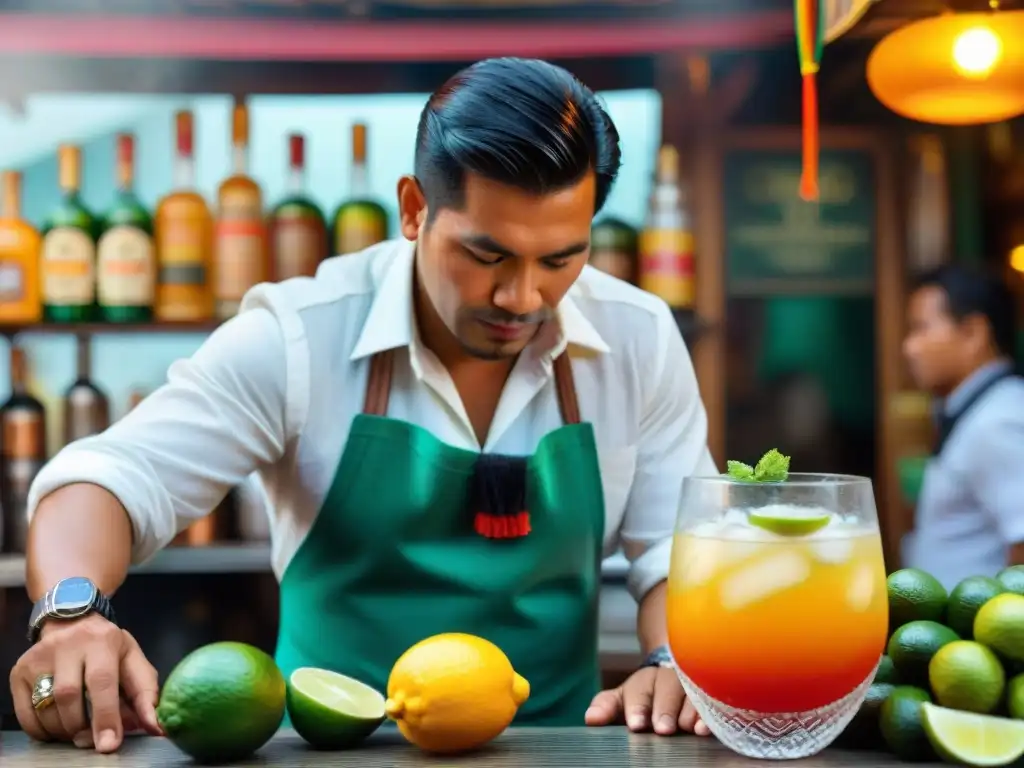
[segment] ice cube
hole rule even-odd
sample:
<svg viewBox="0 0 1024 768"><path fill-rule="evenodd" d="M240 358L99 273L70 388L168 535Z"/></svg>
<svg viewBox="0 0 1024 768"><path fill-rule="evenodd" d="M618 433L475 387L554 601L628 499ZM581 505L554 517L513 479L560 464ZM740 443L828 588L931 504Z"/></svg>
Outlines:
<svg viewBox="0 0 1024 768"><path fill-rule="evenodd" d="M721 592L722 605L727 610L736 611L769 597L781 591L799 585L811 575L811 564L797 549L788 549L743 565L743 567L723 581Z"/></svg>
<svg viewBox="0 0 1024 768"><path fill-rule="evenodd" d="M853 611L862 612L869 608L873 600L876 584L874 569L870 564L864 563L857 567L847 589L847 604Z"/></svg>

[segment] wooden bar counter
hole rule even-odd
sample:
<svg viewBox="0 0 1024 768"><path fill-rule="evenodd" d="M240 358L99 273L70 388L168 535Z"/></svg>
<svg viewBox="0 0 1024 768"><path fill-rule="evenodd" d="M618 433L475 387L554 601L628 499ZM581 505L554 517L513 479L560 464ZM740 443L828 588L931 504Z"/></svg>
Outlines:
<svg viewBox="0 0 1024 768"><path fill-rule="evenodd" d="M348 766L355 768L417 768L421 766L477 768L737 768L741 766L768 766L770 762L751 760L732 753L712 738L681 736L669 738L646 734L630 734L625 728L511 729L483 751L454 758L431 757L406 744L394 728L383 728L360 749L342 752L312 752L293 732L283 731L251 759L232 765L274 768L322 768ZM34 744L21 732L4 732L0 744L0 764L5 768L96 768L170 768L195 764L163 738L131 737L117 754L108 756L75 749L69 745ZM792 763L801 768L895 768L904 765L891 756L872 752L827 750L817 756ZM917 763L918 768L938 768L938 764Z"/></svg>

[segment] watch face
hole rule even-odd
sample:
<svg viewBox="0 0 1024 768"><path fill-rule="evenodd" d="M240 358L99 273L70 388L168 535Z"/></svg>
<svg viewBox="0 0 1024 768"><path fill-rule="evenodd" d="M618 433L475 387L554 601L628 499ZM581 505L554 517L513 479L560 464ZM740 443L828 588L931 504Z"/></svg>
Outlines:
<svg viewBox="0 0 1024 768"><path fill-rule="evenodd" d="M86 578L70 578L62 581L55 588L52 600L54 616L64 618L72 618L82 615L92 608L97 593L95 586Z"/></svg>

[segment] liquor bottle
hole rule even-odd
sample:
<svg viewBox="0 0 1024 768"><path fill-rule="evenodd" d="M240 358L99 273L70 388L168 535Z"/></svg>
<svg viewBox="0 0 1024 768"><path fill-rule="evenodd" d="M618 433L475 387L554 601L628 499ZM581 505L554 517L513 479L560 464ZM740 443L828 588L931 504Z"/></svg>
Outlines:
<svg viewBox="0 0 1024 768"><path fill-rule="evenodd" d="M104 217L102 234L97 246L97 295L100 315L103 320L114 323L125 322L149 322L152 318L156 287L156 258L153 240L153 228L151 216L135 195L133 186L134 168L134 139L130 134L117 135L117 172L118 190L113 204Z"/></svg>
<svg viewBox="0 0 1024 768"><path fill-rule="evenodd" d="M214 254L214 285L215 311L218 318L227 319L236 314L244 294L255 285L269 279L269 261L260 187L248 174L248 113L244 104L236 103L233 113L232 137L233 153L233 174L222 182L218 190Z"/></svg>
<svg viewBox="0 0 1024 768"><path fill-rule="evenodd" d="M589 264L606 273L623 280L635 284L637 280L638 264L638 233L633 227L618 219L610 217L604 217L593 225L592 232Z"/></svg>
<svg viewBox="0 0 1024 768"><path fill-rule="evenodd" d="M110 422L109 399L91 380L91 346L89 337L80 337L77 341L77 379L64 394L64 417L63 424L65 445L85 437L100 433L108 427Z"/></svg>
<svg viewBox="0 0 1024 768"><path fill-rule="evenodd" d="M58 148L59 184L64 197L44 224L41 263L41 281L44 319L54 322L87 322L93 318L96 298L96 239L98 234L99 222L80 200L81 164L81 151L78 146L64 144Z"/></svg>
<svg viewBox="0 0 1024 768"><path fill-rule="evenodd" d="M26 508L29 487L46 459L46 427L44 406L27 391L28 376L26 356L22 348L12 343L10 355L11 396L0 408L0 494L4 518L3 546L5 551L19 553L24 551L27 531Z"/></svg>
<svg viewBox="0 0 1024 768"><path fill-rule="evenodd" d="M328 239L325 219L321 209L308 197L305 181L305 145L303 136L292 133L289 137L289 161L288 194L271 212L270 221L272 252L272 280L279 281L298 276L313 276L319 264L328 254Z"/></svg>
<svg viewBox="0 0 1024 768"><path fill-rule="evenodd" d="M38 323L42 316L39 275L41 250L41 237L36 229L21 217L21 173L14 171L5 171L2 175L2 197L0 211L0 322L13 323Z"/></svg>
<svg viewBox="0 0 1024 768"><path fill-rule="evenodd" d="M640 287L659 296L674 308L685 309L692 307L694 299L694 263L693 238L690 220L680 183L679 154L673 146L664 145L659 150L655 180L647 220L639 242L640 264Z"/></svg>
<svg viewBox="0 0 1024 768"><path fill-rule="evenodd" d="M339 206L333 217L333 242L335 254L346 254L356 252L388 239L388 215L382 205L371 198L367 158L367 126L357 122L352 129L352 159L349 198Z"/></svg>
<svg viewBox="0 0 1024 768"><path fill-rule="evenodd" d="M190 111L180 111L175 115L177 150L175 164L175 190L160 200L156 209L154 230L158 270L155 318L162 321L203 321L213 317L212 295L208 281L211 268L213 240L213 219L206 201L194 188L193 117Z"/></svg>

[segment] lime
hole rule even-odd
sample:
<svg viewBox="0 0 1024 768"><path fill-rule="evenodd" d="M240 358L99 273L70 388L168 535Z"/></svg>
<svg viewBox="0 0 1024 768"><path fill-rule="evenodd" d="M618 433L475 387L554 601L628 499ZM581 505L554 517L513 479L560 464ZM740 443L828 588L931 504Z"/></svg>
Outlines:
<svg viewBox="0 0 1024 768"><path fill-rule="evenodd" d="M924 702L922 706L922 719L929 740L936 752L946 760L977 767L1004 766L1013 763L1024 754L1024 722L1004 718L959 711Z"/></svg>
<svg viewBox="0 0 1024 768"><path fill-rule="evenodd" d="M887 655L883 655L877 668L873 679L873 683L886 683L895 685L900 683L899 675L891 658Z"/></svg>
<svg viewBox="0 0 1024 768"><path fill-rule="evenodd" d="M881 707L895 689L893 684L875 682L870 687L857 713L836 742L848 748L871 749L876 749L881 739L880 727L880 715Z"/></svg>
<svg viewBox="0 0 1024 768"><path fill-rule="evenodd" d="M907 623L918 620L940 621L944 618L948 596L947 591L939 581L929 574L919 569L908 568L896 571L887 577L887 587L891 628L898 628Z"/></svg>
<svg viewBox="0 0 1024 768"><path fill-rule="evenodd" d="M1000 703L1006 683L1004 670L998 658L990 649L979 643L972 641L961 640L944 645L933 657L929 665L929 681L937 702L943 706L965 711L986 714L993 712Z"/></svg>
<svg viewBox="0 0 1024 768"><path fill-rule="evenodd" d="M1000 572L996 578L1004 587L1006 591L1024 596L1024 565L1015 565L1007 568Z"/></svg>
<svg viewBox="0 0 1024 768"><path fill-rule="evenodd" d="M798 507L771 507L748 513L748 518L751 524L779 535L786 536L804 536L815 532L828 525L832 517L827 511L819 509L802 509Z"/></svg>
<svg viewBox="0 0 1024 768"><path fill-rule="evenodd" d="M1024 674L1020 674L1010 680L1007 686L1007 693L1006 700L1008 713L1012 718L1024 720Z"/></svg>
<svg viewBox="0 0 1024 768"><path fill-rule="evenodd" d="M268 742L280 726L285 711L286 689L284 678L272 658L260 649L239 642L218 642L198 648L186 656L173 670L163 686L157 711L158 720L166 735L176 746L199 762L231 762L246 759Z"/></svg>
<svg viewBox="0 0 1024 768"><path fill-rule="evenodd" d="M1011 593L1004 593L993 598L983 605L975 617L974 636L977 641L987 646L1002 656L1016 662L1024 662L1024 596Z"/></svg>
<svg viewBox="0 0 1024 768"><path fill-rule="evenodd" d="M933 758L934 752L925 732L922 720L922 706L931 701L929 693L921 688L906 686L896 686L882 705L879 718L880 729L885 742L889 748L897 757L907 761L924 761Z"/></svg>
<svg viewBox="0 0 1024 768"><path fill-rule="evenodd" d="M972 638L974 621L976 615L981 606L997 595L1007 591L1003 585L995 579L983 576L972 576L961 581L950 594L947 606L946 624L965 639Z"/></svg>
<svg viewBox="0 0 1024 768"><path fill-rule="evenodd" d="M287 707L292 726L300 736L316 749L339 750L355 746L375 731L385 719L385 699L379 692L356 680L328 670L307 667L296 669L290 676L287 689Z"/></svg>
<svg viewBox="0 0 1024 768"><path fill-rule="evenodd" d="M950 628L933 621L914 621L899 627L890 639L887 650L888 655L892 660L901 680L925 687L928 682L928 669L933 656L945 645L960 640L959 636Z"/></svg>

